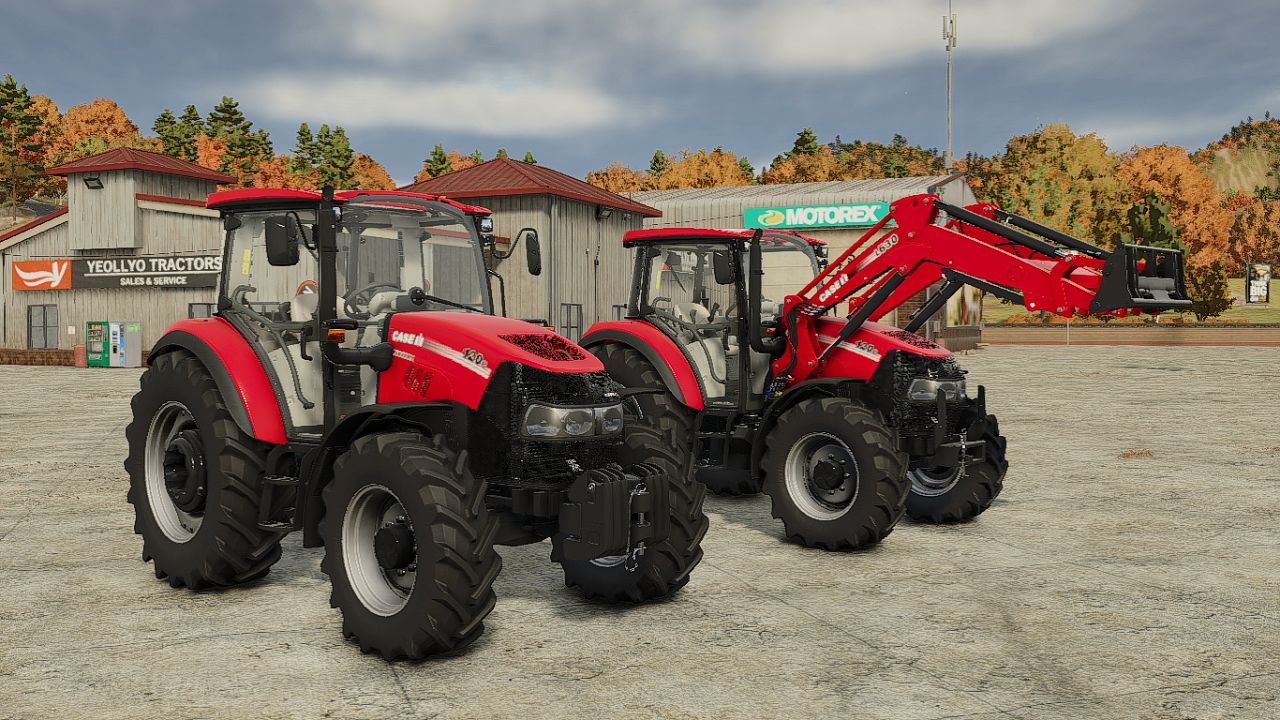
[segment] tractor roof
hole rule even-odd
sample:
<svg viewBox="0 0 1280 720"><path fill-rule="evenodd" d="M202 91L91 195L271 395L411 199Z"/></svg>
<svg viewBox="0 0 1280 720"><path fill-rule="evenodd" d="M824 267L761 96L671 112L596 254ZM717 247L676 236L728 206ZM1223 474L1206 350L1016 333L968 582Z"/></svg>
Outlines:
<svg viewBox="0 0 1280 720"><path fill-rule="evenodd" d="M239 209L247 207L270 207L282 204L313 203L321 200L321 193L317 191L276 188L243 188L212 193L208 197L206 206L211 209ZM393 190L346 190L334 192L334 201L339 204L358 200L365 196L382 198L395 197L434 201L450 205L466 213L473 214L490 214L489 210L482 207L460 203L440 195L427 194Z"/></svg>
<svg viewBox="0 0 1280 720"><path fill-rule="evenodd" d="M624 235L624 246L631 247L637 244L681 242L686 241L700 241L725 242L735 239L750 239L756 231L751 229L726 230L698 228L653 228L649 229L627 231ZM801 239L811 246L826 246L824 241L787 230L764 230L762 234L766 237L773 235L786 235Z"/></svg>

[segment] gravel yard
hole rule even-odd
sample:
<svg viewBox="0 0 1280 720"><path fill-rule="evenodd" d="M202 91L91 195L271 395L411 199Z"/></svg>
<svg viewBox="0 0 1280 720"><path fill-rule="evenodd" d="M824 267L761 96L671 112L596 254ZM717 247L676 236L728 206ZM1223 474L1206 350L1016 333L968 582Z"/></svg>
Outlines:
<svg viewBox="0 0 1280 720"><path fill-rule="evenodd" d="M707 500L712 522L692 583L670 602L631 608L592 606L564 587L546 544L500 550L505 563L486 634L462 656L419 664L387 663L343 641L317 551L287 538L284 558L265 579L246 587L199 594L168 588L142 562L126 492L124 432L137 371L0 367L0 718L491 718L1113 718L1277 718L1280 706L1280 350L1254 348L1000 347L963 357L1009 439L1010 468L1003 497L979 520L956 528L902 524L879 548L857 554L824 553L783 543L764 497Z"/></svg>

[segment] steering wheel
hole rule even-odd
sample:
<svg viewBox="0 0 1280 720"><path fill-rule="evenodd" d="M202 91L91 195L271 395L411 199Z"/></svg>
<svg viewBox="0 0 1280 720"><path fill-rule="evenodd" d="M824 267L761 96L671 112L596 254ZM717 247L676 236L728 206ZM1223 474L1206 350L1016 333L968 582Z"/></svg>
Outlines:
<svg viewBox="0 0 1280 720"><path fill-rule="evenodd" d="M346 295L344 302L344 310L349 317L356 319L368 319L372 316L365 310L360 310L359 306L366 306L372 298L372 291L377 289L384 288L398 291L402 289L396 284L388 282L376 282L368 285Z"/></svg>

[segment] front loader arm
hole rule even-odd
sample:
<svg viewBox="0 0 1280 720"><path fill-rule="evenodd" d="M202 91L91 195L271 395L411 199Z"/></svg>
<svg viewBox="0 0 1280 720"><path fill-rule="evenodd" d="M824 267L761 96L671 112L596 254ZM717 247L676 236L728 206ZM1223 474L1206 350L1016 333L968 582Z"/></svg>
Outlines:
<svg viewBox="0 0 1280 720"><path fill-rule="evenodd" d="M962 208L946 204L934 195L916 195L894 202L886 216L796 295L786 297L782 317L786 346L774 365L775 377L803 380L817 370L826 354L850 336L866 321L879 319L934 283L945 281L941 292L914 316L907 329L915 331L962 285L971 285L1021 303L1030 311L1049 311L1066 317L1104 314L1116 316L1188 308L1180 251L1123 244L1111 252L986 204ZM838 307L847 302L850 316L834 343L819 343L813 328L814 319ZM897 227L872 247L868 242L892 220ZM1011 225L1037 234L1040 238L1014 229Z"/></svg>

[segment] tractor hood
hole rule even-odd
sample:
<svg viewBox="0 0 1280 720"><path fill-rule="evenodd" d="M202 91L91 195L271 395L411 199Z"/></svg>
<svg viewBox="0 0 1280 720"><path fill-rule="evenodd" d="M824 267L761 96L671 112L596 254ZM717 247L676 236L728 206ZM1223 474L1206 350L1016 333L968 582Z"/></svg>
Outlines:
<svg viewBox="0 0 1280 720"><path fill-rule="evenodd" d="M443 356L461 365L469 365L487 370L507 361L514 362L549 372L576 373L603 372L603 366L598 359L567 339L541 326L518 320L475 313L434 311L399 313L392 315L387 339L396 347L411 352L421 349Z"/></svg>

